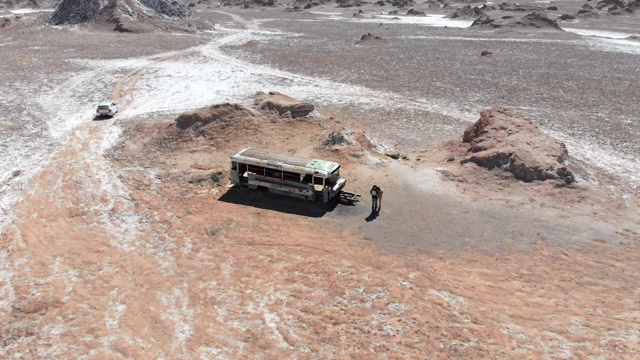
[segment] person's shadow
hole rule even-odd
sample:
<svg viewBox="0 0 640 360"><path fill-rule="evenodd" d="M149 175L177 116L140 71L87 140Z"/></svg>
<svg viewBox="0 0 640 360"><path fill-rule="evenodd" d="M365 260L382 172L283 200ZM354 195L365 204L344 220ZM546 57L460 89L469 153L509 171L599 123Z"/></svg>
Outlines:
<svg viewBox="0 0 640 360"><path fill-rule="evenodd" d="M377 218L379 214L379 207L377 210L372 208L371 213L364 219L368 222L370 222Z"/></svg>

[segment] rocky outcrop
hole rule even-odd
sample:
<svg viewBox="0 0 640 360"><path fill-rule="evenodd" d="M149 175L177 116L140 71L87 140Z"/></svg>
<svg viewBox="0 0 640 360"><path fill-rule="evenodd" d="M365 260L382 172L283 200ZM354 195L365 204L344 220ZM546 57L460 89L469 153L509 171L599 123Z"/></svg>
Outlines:
<svg viewBox="0 0 640 360"><path fill-rule="evenodd" d="M237 7L247 8L260 7L274 7L279 5L278 0L223 0L220 4L224 6Z"/></svg>
<svg viewBox="0 0 640 360"><path fill-rule="evenodd" d="M595 18L599 17L599 14L596 12L590 9L581 9L577 11L576 16L576 17L587 18Z"/></svg>
<svg viewBox="0 0 640 360"><path fill-rule="evenodd" d="M338 6L341 7L345 8L350 7L358 7L362 5L361 0L337 0Z"/></svg>
<svg viewBox="0 0 640 360"><path fill-rule="evenodd" d="M191 129L197 132L202 128L210 124L218 121L224 119L241 116L242 117L251 117L252 113L241 105L225 103L202 108L197 110L184 113L177 117L175 121L176 127L181 130Z"/></svg>
<svg viewBox="0 0 640 360"><path fill-rule="evenodd" d="M298 0L294 1L293 6L293 8L297 7L305 9L309 9L313 7L319 6L324 4L328 1L324 0Z"/></svg>
<svg viewBox="0 0 640 360"><path fill-rule="evenodd" d="M553 20L547 17L547 15L541 12L533 12L520 18L510 18L498 20L492 19L476 19L469 28L484 29L511 28L517 29L534 30L549 30L562 31L556 20Z"/></svg>
<svg viewBox="0 0 640 360"><path fill-rule="evenodd" d="M473 163L488 169L500 169L511 173L516 179L526 182L552 180L560 180L567 184L573 183L575 178L572 172L564 164L568 157L568 152L564 144L543 133L529 120L517 113L503 108L495 108L481 112L481 118L465 130L462 141L468 145L468 150L461 163Z"/></svg>
<svg viewBox="0 0 640 360"><path fill-rule="evenodd" d="M563 14L558 17L558 19L563 20L573 20L577 17L575 15L567 14Z"/></svg>
<svg viewBox="0 0 640 360"><path fill-rule="evenodd" d="M413 16L426 16L426 13L423 11L416 11L416 10L412 8L408 10L406 15Z"/></svg>
<svg viewBox="0 0 640 360"><path fill-rule="evenodd" d="M392 0L391 3L394 7L402 8L414 6L415 5L415 1L413 0Z"/></svg>
<svg viewBox="0 0 640 360"><path fill-rule="evenodd" d="M168 18L173 19L185 18L193 14L186 6L175 1L155 0L63 0L58 7L49 21L56 25L69 24L94 23L110 23L115 25L115 30L122 31L134 31L135 23L152 23L155 21L163 21Z"/></svg>
<svg viewBox="0 0 640 360"><path fill-rule="evenodd" d="M425 4L427 8L432 9L438 9L443 8L449 6L449 5L442 0L428 0L424 2L424 6Z"/></svg>
<svg viewBox="0 0 640 360"><path fill-rule="evenodd" d="M359 45L360 45L368 43L374 41L378 41L382 40L382 38L378 36L373 35L370 33L367 34L362 36L360 40L359 40L354 44Z"/></svg>
<svg viewBox="0 0 640 360"><path fill-rule="evenodd" d="M640 9L640 0L601 0L596 3L594 7L589 4L584 4L581 9L577 12L576 16L585 18L596 17L603 15L628 15L633 14Z"/></svg>
<svg viewBox="0 0 640 360"><path fill-rule="evenodd" d="M105 8L108 4L108 2L101 0L63 0L57 8L50 21L55 25L68 24L78 24L87 22L95 19L101 10Z"/></svg>
<svg viewBox="0 0 640 360"><path fill-rule="evenodd" d="M281 93L275 92L270 92L268 93L259 93L256 98L255 103L256 108L265 111L273 112L286 117L297 118L306 116L314 110L314 106L310 103L306 102L301 102Z"/></svg>
<svg viewBox="0 0 640 360"><path fill-rule="evenodd" d="M454 13L450 15L450 18L455 19L485 19L489 18L487 14L478 7L477 6L471 7L471 5L467 5L456 9Z"/></svg>
<svg viewBox="0 0 640 360"><path fill-rule="evenodd" d="M500 10L505 11L528 12L536 11L540 11L544 10L544 8L540 6L524 4L514 3L502 3L498 5L498 6Z"/></svg>
<svg viewBox="0 0 640 360"><path fill-rule="evenodd" d="M547 29L562 30L555 20L548 18L546 14L541 12L536 11L529 14L523 17L512 22L512 26L531 27L541 29Z"/></svg>

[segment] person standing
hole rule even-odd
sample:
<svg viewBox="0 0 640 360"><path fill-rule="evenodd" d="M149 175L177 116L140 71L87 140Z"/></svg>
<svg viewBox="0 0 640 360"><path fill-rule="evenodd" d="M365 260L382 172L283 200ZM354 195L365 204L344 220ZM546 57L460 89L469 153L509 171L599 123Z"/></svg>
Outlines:
<svg viewBox="0 0 640 360"><path fill-rule="evenodd" d="M379 199L381 194L381 190L377 185L373 185L372 190L371 188L370 193L372 197L372 211L378 211L379 209Z"/></svg>

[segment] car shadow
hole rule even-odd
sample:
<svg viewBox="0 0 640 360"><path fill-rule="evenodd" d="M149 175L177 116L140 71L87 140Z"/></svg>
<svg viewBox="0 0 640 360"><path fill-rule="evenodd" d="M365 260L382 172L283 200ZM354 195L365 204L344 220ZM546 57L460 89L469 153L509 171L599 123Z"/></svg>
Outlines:
<svg viewBox="0 0 640 360"><path fill-rule="evenodd" d="M108 120L112 119L112 117L103 115L96 115L93 119L93 121L101 121Z"/></svg>
<svg viewBox="0 0 640 360"><path fill-rule="evenodd" d="M233 186L217 200L219 201L269 210L298 215L317 218L324 216L327 212L332 212L340 202L336 201L332 201L327 204L323 204L321 200L313 202L295 198L270 193L266 190L253 190L243 187Z"/></svg>

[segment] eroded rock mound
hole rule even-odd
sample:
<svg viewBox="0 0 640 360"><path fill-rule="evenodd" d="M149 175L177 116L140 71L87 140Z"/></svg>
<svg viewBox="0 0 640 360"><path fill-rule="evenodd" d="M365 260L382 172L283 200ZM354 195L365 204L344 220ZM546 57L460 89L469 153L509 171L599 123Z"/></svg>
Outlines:
<svg viewBox="0 0 640 360"><path fill-rule="evenodd" d="M177 117L175 121L177 128L181 130L192 129L198 132L204 127L210 124L218 121L222 119L227 119L239 117L252 117L253 115L251 111L240 105L236 104L224 103L202 108L194 111L186 112Z"/></svg>
<svg viewBox="0 0 640 360"><path fill-rule="evenodd" d="M504 28L521 29L536 30L534 29L543 30L563 31L556 21L547 17L546 13L538 12L533 12L520 18L504 18L500 20L490 19L478 19L474 21L470 27L478 29L491 29Z"/></svg>
<svg viewBox="0 0 640 360"><path fill-rule="evenodd" d="M552 180L561 180L567 184L573 183L575 179L573 174L564 164L568 157L568 152L564 144L543 133L529 120L517 113L503 108L495 108L481 112L481 118L465 130L463 137L463 142L469 144L468 152L461 162L462 164L471 162L488 169L498 168L511 173L516 179L526 182Z"/></svg>
<svg viewBox="0 0 640 360"><path fill-rule="evenodd" d="M117 31L126 32L135 32L146 24L151 28L154 21L165 21L169 19L181 19L189 16L193 13L184 5L175 1L157 0L63 0L57 8L50 20L54 25L89 23L87 22L114 24Z"/></svg>
<svg viewBox="0 0 640 360"><path fill-rule="evenodd" d="M454 13L450 17L453 19L485 19L489 16L477 6L471 7L471 5L467 5L456 9Z"/></svg>
<svg viewBox="0 0 640 360"><path fill-rule="evenodd" d="M314 110L314 106L310 103L306 102L301 102L281 93L275 92L271 92L267 93L259 93L256 98L255 105L259 110L267 110L272 112L276 112L281 116L289 116L292 118L297 118L306 116Z"/></svg>

